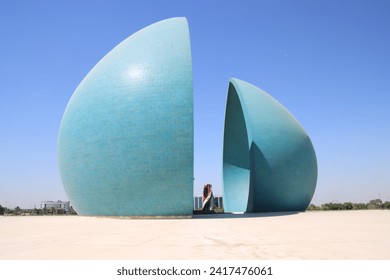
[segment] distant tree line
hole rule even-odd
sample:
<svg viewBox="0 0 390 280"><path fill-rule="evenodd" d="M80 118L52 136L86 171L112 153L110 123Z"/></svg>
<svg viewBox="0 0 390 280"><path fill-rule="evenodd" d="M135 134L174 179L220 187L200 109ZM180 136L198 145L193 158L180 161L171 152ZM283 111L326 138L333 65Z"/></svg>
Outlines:
<svg viewBox="0 0 390 280"><path fill-rule="evenodd" d="M13 209L6 208L1 205L0 206L0 215L77 215L72 206L71 205L70 211L66 212L65 211L64 209L55 208L53 207L49 208L45 208L37 209L39 208L29 209L22 209L18 206L17 206Z"/></svg>
<svg viewBox="0 0 390 280"><path fill-rule="evenodd" d="M382 202L382 200L380 199L373 199L375 200L371 200L367 203L354 203L350 202L338 203L327 203L320 205L322 206L317 206L313 204L310 204L307 209L307 211L314 211L323 210L325 211L330 210L334 211L335 210L357 210L378 209L390 209L390 201Z"/></svg>
<svg viewBox="0 0 390 280"><path fill-rule="evenodd" d="M375 199L370 201L367 203L354 203L350 202L338 203L326 203L319 206L312 204L308 205L307 211L323 211L346 210L358 210L381 209L390 209L390 201L386 201L384 202L380 199ZM36 209L38 208L30 209L22 209L18 206L13 209L9 209L0 205L0 215L65 215L63 214L72 215L77 215L72 206L68 213L65 213L62 209L50 208ZM223 212L223 208L217 211L215 212Z"/></svg>

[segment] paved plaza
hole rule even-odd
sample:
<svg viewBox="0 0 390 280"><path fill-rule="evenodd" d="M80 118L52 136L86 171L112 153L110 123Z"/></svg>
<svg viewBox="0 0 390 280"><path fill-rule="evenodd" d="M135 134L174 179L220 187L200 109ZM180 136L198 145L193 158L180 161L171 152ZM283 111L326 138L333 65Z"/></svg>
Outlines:
<svg viewBox="0 0 390 280"><path fill-rule="evenodd" d="M116 259L132 259L147 260L164 259L168 260L177 259L263 259L276 260L295 259L332 260L390 259L390 210L362 210L360 211L332 211L293 213L196 215L192 218L172 219L140 219L70 216L0 216L1 235L0 242L0 259L18 260L23 259L60 260L89 259L93 260Z"/></svg>

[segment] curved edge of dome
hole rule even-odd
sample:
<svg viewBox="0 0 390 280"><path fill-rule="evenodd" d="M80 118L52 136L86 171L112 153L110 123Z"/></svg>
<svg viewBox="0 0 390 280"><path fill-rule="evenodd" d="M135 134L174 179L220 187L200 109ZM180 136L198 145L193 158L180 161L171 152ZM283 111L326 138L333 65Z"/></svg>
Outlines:
<svg viewBox="0 0 390 280"><path fill-rule="evenodd" d="M314 194L317 178L317 162L312 142L301 125L296 119L283 105L270 95L256 86L232 77L229 84L234 86L240 106L234 117L239 118L242 113L241 125L246 127L245 132L234 131L233 135L228 129L232 120L230 109L229 98L232 94L229 86L228 99L226 107L223 158L223 190L226 210L230 212L267 212L290 211L304 211L309 204ZM237 180L239 172L233 169L228 163L236 161L239 158L244 158L251 164L244 175L241 170L241 181ZM238 150L235 146L240 138L247 139L248 150L241 150L240 155L237 155ZM240 201L247 200L246 207L241 203L240 207L229 207L233 204L230 197L234 197ZM230 159L232 151L236 151L236 158ZM228 142L233 141L232 137L236 139L236 144ZM271 174L279 174L279 178Z"/></svg>
<svg viewBox="0 0 390 280"><path fill-rule="evenodd" d="M191 50L189 28L185 17L178 17L163 20L152 24L132 34L116 46L101 59L89 72L80 83L71 97L67 105L61 121L58 137L58 162L64 188L76 211L85 215L128 216L192 215L193 175L193 135L193 90ZM125 200L134 194L120 187L126 185L124 178L115 181L115 176L122 170L126 170L129 162L121 152L115 150L124 143L114 143L111 150L106 147L111 134L131 143L130 134L126 132L129 128L124 126L132 122L125 104L130 104L134 99L132 95L125 96L135 90L153 95L146 99L137 93L137 102L145 107L145 112L150 112L153 106L163 106L173 104L172 110L179 109L186 117L181 119L177 129L183 133L179 144L183 151L183 159L179 162L186 161L180 168L180 182L186 187L177 191L176 202L170 201L168 191L158 191L153 194L149 187L145 194L149 196L148 201L149 205L143 205L141 201L136 203L140 206L129 207ZM158 60L161 49L158 44L163 44L170 40L165 33L171 27L178 28L177 32L168 32L170 38L180 38L172 41L174 46L173 52L171 44L163 49L169 53L163 62L176 61L172 71L180 71L170 79L164 77L149 79L152 85L140 85L146 81L140 72L130 72L132 80L125 85L121 73L132 65L146 65L142 59L151 57L149 62L155 69L146 68L147 71L169 76L170 73L157 67L170 67ZM103 178L103 183L91 178L102 173L99 168L113 168L117 169L108 171L114 179ZM160 118L150 114L146 114L149 119L145 125L151 125L150 129L161 129ZM116 154L120 160L120 164L96 163L96 158L104 159L108 156L114 159ZM153 149L157 146L152 143L157 138L147 136L142 139L142 134L140 139L149 141L147 148ZM144 168L153 173L151 177L158 177L155 173L155 164ZM112 202L112 193L120 189L121 197L116 197L117 201ZM138 123L129 130L147 131ZM176 119L171 115L161 118L169 123ZM100 148L99 156L85 159ZM169 189L169 183L159 182L150 185L164 184L164 190ZM168 148L160 156L164 159L169 158ZM128 153L135 152L139 158L142 152L133 148ZM94 206L100 203L106 204L105 199L110 200L108 205ZM126 120L117 122L114 118L122 118L124 115ZM172 103L167 93L171 94L176 101ZM132 53L133 50L144 53L139 56ZM120 59L125 53L128 63ZM133 87L126 92L122 88ZM153 56L146 52L151 49ZM111 117L114 113L121 116ZM160 89L161 82L165 89ZM141 82L135 86L133 82ZM85 172L78 170L83 167ZM152 98L158 99L151 102ZM162 101L161 105L155 105ZM119 111L123 107L125 111Z"/></svg>

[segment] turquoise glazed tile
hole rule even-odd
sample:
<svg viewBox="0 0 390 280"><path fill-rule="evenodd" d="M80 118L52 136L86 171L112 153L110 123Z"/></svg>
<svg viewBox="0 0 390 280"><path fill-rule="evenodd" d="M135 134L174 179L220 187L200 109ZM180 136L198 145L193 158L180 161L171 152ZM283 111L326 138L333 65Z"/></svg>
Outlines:
<svg viewBox="0 0 390 280"><path fill-rule="evenodd" d="M193 104L192 69L189 32L186 18L172 18L151 25L134 34L122 42L99 61L83 80L73 94L66 108L61 124L58 143L60 172L65 190L76 211L82 215L129 216L184 215L191 215L193 202Z"/></svg>
<svg viewBox="0 0 390 280"><path fill-rule="evenodd" d="M267 212L290 211L304 211L309 204L314 194L317 180L317 161L313 146L308 136L302 127L290 112L274 98L262 90L246 82L236 79L230 79L225 119L223 155L223 183L224 207L226 212Z"/></svg>

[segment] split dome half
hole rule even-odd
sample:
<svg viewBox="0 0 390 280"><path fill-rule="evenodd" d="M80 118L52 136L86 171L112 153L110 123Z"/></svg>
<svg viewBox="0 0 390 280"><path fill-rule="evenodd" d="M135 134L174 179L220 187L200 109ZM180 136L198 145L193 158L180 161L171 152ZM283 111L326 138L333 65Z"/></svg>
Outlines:
<svg viewBox="0 0 390 280"><path fill-rule="evenodd" d="M194 149L192 67L188 25L185 18L171 18L151 25L137 32L119 44L97 63L82 81L73 94L65 110L59 132L58 152L60 173L65 190L76 211L81 215L126 216L149 216L192 215L193 207ZM253 119L243 118L239 110L246 111L246 104L231 106L228 99L225 123L225 140L229 138L229 146L224 142L224 197L232 212L236 211L234 199L238 200L244 211L272 211L277 208L263 207L259 204L273 205L272 201L267 200L283 196L276 204L286 203L283 211L304 210L310 202L315 189L317 170L314 152L310 140L299 125L299 131L305 135L309 144L291 152L288 147L282 147L278 155L295 153L296 160L285 164L298 164L293 173L303 173L296 184L283 184L288 180L294 180L293 176L279 178L274 174L273 180L262 181L260 177L254 181L247 179L256 173L245 167L247 174L253 174L243 180L236 180L243 175L234 176L238 169L226 169L227 155L236 154L238 159L248 157L249 151L241 144L248 141L248 127L252 131L264 124ZM307 148L312 154L312 168L299 171L300 156L307 153ZM231 139L227 135L226 128L238 123L243 127L249 121L246 130ZM272 196L266 196L266 200L253 199L247 192L268 193L275 188L279 190ZM282 125L279 137L283 137L283 126L289 131L297 128L288 121ZM291 200L301 200L299 207L287 202ZM241 90L243 96L257 93ZM303 182L308 182L302 192L299 186ZM276 118L275 123L286 121ZM233 107L239 111L231 113ZM241 205L255 205L248 208Z"/></svg>

